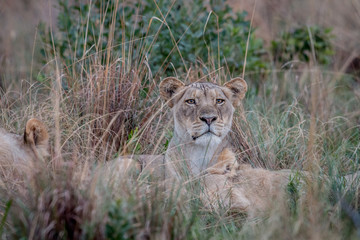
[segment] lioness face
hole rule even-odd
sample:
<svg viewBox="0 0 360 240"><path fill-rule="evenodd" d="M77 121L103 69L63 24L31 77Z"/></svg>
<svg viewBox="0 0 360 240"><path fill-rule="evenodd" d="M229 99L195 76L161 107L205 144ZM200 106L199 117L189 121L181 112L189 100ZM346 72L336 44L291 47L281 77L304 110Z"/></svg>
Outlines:
<svg viewBox="0 0 360 240"><path fill-rule="evenodd" d="M193 141L198 144L208 144L210 140L217 142L219 142L226 136L230 129L234 110L232 104L221 89L216 85L209 83L194 83L185 88L184 91L183 96L179 98L173 108L175 123L175 130L181 138L187 141Z"/></svg>
<svg viewBox="0 0 360 240"><path fill-rule="evenodd" d="M244 96L247 88L246 83L243 79L238 78L232 80L223 86L207 82L197 82L186 86L180 81L174 78L167 78L161 83L160 88L161 94L168 102L173 109L175 129L175 133L185 142L192 142L195 144L206 145L211 142L216 144L221 142L223 138L227 135L230 130L234 111L239 102Z"/></svg>

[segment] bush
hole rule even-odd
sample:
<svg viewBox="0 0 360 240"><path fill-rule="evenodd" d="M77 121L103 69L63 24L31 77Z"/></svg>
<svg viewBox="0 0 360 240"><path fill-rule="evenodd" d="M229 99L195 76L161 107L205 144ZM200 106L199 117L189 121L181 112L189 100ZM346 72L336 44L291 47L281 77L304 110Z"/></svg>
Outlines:
<svg viewBox="0 0 360 240"><path fill-rule="evenodd" d="M201 0L190 1L186 0L178 1L172 6L170 1L158 1L148 0L126 3L121 1L118 7L114 0L108 1L95 0L92 4L78 2L74 5L69 5L68 0L59 0L60 11L57 24L60 34L54 41L56 50L63 61L68 66L96 52L104 64L107 54L106 47L112 47L111 54L124 59L131 58L133 63L141 63L146 57L153 72L164 71L170 73L174 69L183 72L187 70L199 60L206 63L211 62L216 69L226 66L233 73L241 73L243 68L247 39L250 25L249 21L245 20L246 12L236 13L223 1L210 1L209 6ZM251 71L260 71L267 67L261 57L264 53L262 40L255 37L251 31L246 70ZM43 34L43 39L51 49L50 38ZM166 23L161 22L166 16ZM51 52L44 49L43 53ZM177 41L178 49L174 46Z"/></svg>
<svg viewBox="0 0 360 240"><path fill-rule="evenodd" d="M272 52L274 57L274 61L283 64L287 62L295 60L299 60L308 63L314 60L312 56L312 44L314 49L316 60L319 64L326 65L330 64L331 60L331 56L334 54L333 47L331 41L333 37L331 33L332 30L329 28L322 28L318 26L313 26L308 28L307 26L302 26L287 32L283 32L280 37L272 41Z"/></svg>

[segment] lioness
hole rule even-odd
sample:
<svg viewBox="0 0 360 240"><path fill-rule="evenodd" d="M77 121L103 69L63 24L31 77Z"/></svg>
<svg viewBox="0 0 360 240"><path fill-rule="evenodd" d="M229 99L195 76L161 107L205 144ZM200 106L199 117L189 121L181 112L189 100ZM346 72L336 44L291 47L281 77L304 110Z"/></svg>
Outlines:
<svg viewBox="0 0 360 240"><path fill-rule="evenodd" d="M15 134L9 133L3 129L0 129L0 185L8 180L15 180L20 173L22 171L32 166L32 162L45 157L49 155L48 150L48 141L49 137L47 129L44 123L37 119L29 119L26 124L23 136Z"/></svg>
<svg viewBox="0 0 360 240"><path fill-rule="evenodd" d="M265 213L276 203L282 202L283 204L286 194L285 189L289 182L293 174L290 170L271 171L259 168L253 168L248 164L239 164L236 159L235 154L230 150L227 147L219 156L215 165L207 169L207 174L204 175L203 180L205 190L201 197L209 207L210 205L216 209L220 202L225 208L242 212L247 213L249 218ZM308 172L299 172L304 177L309 177Z"/></svg>
<svg viewBox="0 0 360 240"><path fill-rule="evenodd" d="M205 187L202 199L212 207L221 202L225 208L231 208L248 213L249 216L254 216L267 210L271 207L275 199L280 201L284 200L285 189L293 174L291 170L271 171L259 168L254 168L246 164L239 164L232 150L230 140L228 136L231 126L235 109L244 97L247 90L247 85L244 79L238 78L233 79L222 86L207 82L197 82L187 85L175 78L170 77L163 80L160 84L160 94L167 102L172 111L174 119L174 134L165 155L165 170L168 180L177 179L182 181L196 177L201 176ZM350 183L359 175L355 173L344 177ZM300 175L307 177L311 177L310 173L302 171Z"/></svg>
<svg viewBox="0 0 360 240"><path fill-rule="evenodd" d="M246 212L251 216L260 211L264 211L269 205L271 199L278 195L289 180L290 172L273 172L263 169L255 169L246 164L239 164L232 150L228 137L232 122L235 109L244 97L247 90L247 85L244 79L238 78L233 79L222 86L207 82L198 82L186 85L179 80L171 77L163 80L160 85L161 96L167 101L173 112L174 122L174 133L165 156L165 169L170 181L172 175L183 181L199 176L203 176L204 192L202 199L211 206L215 206L220 202L224 207Z"/></svg>
<svg viewBox="0 0 360 240"><path fill-rule="evenodd" d="M221 152L230 145L227 137L230 130L235 109L244 97L247 90L247 85L244 79L238 78L233 79L222 86L208 82L197 82L187 85L172 76L163 80L160 84L160 94L167 102L172 109L174 120L174 134L169 144L165 157L166 167L170 168L166 173L170 171L173 176L198 175L213 165Z"/></svg>

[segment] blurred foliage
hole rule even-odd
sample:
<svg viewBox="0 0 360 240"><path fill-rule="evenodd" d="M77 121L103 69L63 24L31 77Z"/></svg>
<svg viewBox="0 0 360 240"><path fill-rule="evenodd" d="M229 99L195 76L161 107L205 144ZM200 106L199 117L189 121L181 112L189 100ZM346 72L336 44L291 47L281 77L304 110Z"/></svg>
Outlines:
<svg viewBox="0 0 360 240"><path fill-rule="evenodd" d="M309 27L303 26L287 32L283 32L280 37L272 41L272 45L271 49L275 61L284 64L289 61L298 60L308 63L310 62L314 62L312 55L312 45L315 53L316 60L319 64L324 65L328 65L331 61L331 57L334 53L333 47L331 41L333 37L331 28L322 28L318 26L313 26Z"/></svg>
<svg viewBox="0 0 360 240"><path fill-rule="evenodd" d="M53 38L55 47L64 64L70 66L87 56L97 53L97 57L101 57L101 63L105 63L108 47L111 47L111 57L123 57L123 59L132 59L131 64L138 64L146 58L149 62L152 72L157 72L164 69L169 75L173 68L182 73L194 64L199 65L210 62L214 64L214 69L224 65L233 73L241 73L243 67L247 40L250 24L246 19L247 12L235 12L222 0L213 0L206 2L199 0L179 0L172 5L171 1L157 1L149 0L126 2L120 1L118 6L115 0L106 1L100 0L92 1L92 4L75 1L75 4L71 4L66 0L57 0L60 6L57 26L60 34ZM263 60L264 51L262 39L255 37L251 30L247 61L246 70L259 72L267 67L266 61ZM53 57L51 33L43 28L43 39L49 49L43 49L44 56L49 53ZM179 45L176 49L175 41ZM162 20L166 17L166 23Z"/></svg>
<svg viewBox="0 0 360 240"><path fill-rule="evenodd" d="M59 10L57 25L58 33L52 36L51 31L47 30L44 24L40 26L42 38L45 46L42 50L45 63L54 57L54 46L57 55L70 73L81 73L85 69L84 64L94 63L104 65L119 58L130 67L136 68L142 66L144 62L149 65L151 72L162 75L172 75L184 73L191 67L202 68L205 74L223 67L234 76L243 73L245 55L250 23L246 18L247 12L235 12L228 6L224 0L211 0L207 2L199 0L157 1L149 0L124 2L112 0L78 1L70 4L67 0L58 0ZM317 26L302 26L290 31L281 33L271 44L270 49L274 61L281 64L297 60L308 63L312 62L312 46L313 46L317 62L322 65L329 65L334 51L331 41L333 37L331 29ZM270 66L267 51L263 44L263 40L254 35L254 30L251 29L246 64L246 74L260 73L262 77L252 77L256 89Z"/></svg>
<svg viewBox="0 0 360 240"><path fill-rule="evenodd" d="M121 240L130 239L135 239L134 228L133 216L131 211L126 211L126 208L124 209L123 203L119 200L116 201L111 203L109 207L108 215L108 219L105 227L106 239L117 239Z"/></svg>

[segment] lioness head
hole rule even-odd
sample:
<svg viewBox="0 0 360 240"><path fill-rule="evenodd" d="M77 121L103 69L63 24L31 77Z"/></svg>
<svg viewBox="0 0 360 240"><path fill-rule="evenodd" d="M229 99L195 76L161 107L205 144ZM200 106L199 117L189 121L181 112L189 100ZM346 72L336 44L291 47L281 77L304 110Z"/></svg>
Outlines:
<svg viewBox="0 0 360 240"><path fill-rule="evenodd" d="M163 80L160 85L160 94L168 103L173 110L175 129L175 134L184 142L192 142L195 144L206 145L210 142L220 143L230 130L234 111L244 97L247 90L247 85L244 79L238 78L233 79L222 86L208 82L197 82L187 85L172 76Z"/></svg>

